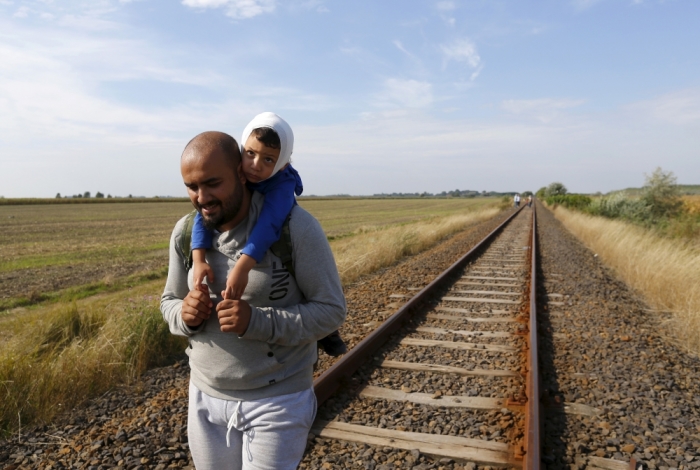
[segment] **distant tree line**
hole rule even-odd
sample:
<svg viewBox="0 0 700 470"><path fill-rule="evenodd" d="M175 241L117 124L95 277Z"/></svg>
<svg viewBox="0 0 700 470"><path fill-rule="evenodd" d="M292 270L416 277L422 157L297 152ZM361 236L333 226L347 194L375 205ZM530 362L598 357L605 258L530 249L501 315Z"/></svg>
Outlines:
<svg viewBox="0 0 700 470"><path fill-rule="evenodd" d="M645 175L645 182L638 195L625 190L613 192L604 196L591 197L583 194L570 194L562 183L555 182L537 191L537 196L551 206L561 205L568 208L575 209L592 214L617 219L621 219L648 226L667 226L675 219L681 220L686 226L680 227L681 231L691 232L700 231L700 219L685 209L677 180L673 173L664 171L659 167L649 175Z"/></svg>
<svg viewBox="0 0 700 470"><path fill-rule="evenodd" d="M457 189L450 191L443 191L439 193L420 192L410 193L383 193L375 194L371 197L386 198L463 198L486 197L497 197L513 195L516 193L514 192L502 192L488 191L464 190Z"/></svg>
<svg viewBox="0 0 700 470"><path fill-rule="evenodd" d="M56 194L55 199L66 198L91 198L91 191L87 191L82 194L75 194L70 196L66 195L62 196L60 192ZM120 196L112 196L110 193L105 196L103 192L97 191L94 197L97 198L120 198ZM130 193L126 198L131 198L133 197ZM146 197L144 196L136 196L139 197Z"/></svg>

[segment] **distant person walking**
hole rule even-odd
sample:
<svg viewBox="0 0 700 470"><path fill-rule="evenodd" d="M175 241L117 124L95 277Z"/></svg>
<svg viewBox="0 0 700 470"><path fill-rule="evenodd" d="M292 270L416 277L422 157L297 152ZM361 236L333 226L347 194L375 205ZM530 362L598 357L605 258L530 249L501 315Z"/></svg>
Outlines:
<svg viewBox="0 0 700 470"><path fill-rule="evenodd" d="M528 203L527 201L528 207L529 207L533 206L532 205L533 198L532 195L528 195Z"/></svg>
<svg viewBox="0 0 700 470"><path fill-rule="evenodd" d="M516 193L514 197L514 206L515 208L519 207L520 203L520 195Z"/></svg>

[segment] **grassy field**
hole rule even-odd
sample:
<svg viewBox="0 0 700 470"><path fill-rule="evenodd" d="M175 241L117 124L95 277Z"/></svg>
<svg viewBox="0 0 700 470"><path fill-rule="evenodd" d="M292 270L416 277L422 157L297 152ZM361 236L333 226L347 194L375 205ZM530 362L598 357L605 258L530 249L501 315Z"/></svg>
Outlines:
<svg viewBox="0 0 700 470"><path fill-rule="evenodd" d="M190 203L176 202L175 203L30 205L0 206L0 272L0 310L55 298L60 294L59 299L66 300L114 288L123 288L130 277L137 284L143 276L164 277L169 236L176 221L191 209Z"/></svg>
<svg viewBox="0 0 700 470"><path fill-rule="evenodd" d="M0 206L0 217L8 222L0 230L0 287L5 305L29 304L26 308L7 310L0 317L0 432L16 431L20 420L24 424L50 421L55 415L116 384L131 381L149 367L166 362L185 347L183 339L171 336L158 308L166 268L168 239L175 222L191 209L188 203L146 203L142 204ZM344 283L430 247L446 236L494 216L500 211L498 199L455 199L451 200L347 200L305 201L301 204L318 218L329 236ZM27 284L40 293L22 296Z"/></svg>
<svg viewBox="0 0 700 470"><path fill-rule="evenodd" d="M458 214L466 210L472 211L479 207L493 206L495 199L475 198L473 199L349 199L327 200L302 200L300 204L320 221L329 239L340 238L364 230L395 225L410 223L431 218L448 216Z"/></svg>
<svg viewBox="0 0 700 470"><path fill-rule="evenodd" d="M0 205L0 274L0 311L50 300L67 301L101 292L118 290L165 276L169 236L176 221L192 209L188 202L149 202L140 204L122 203L100 204ZM369 199L307 200L300 204L318 218L330 239L350 236L355 232L410 223L431 218L448 216L494 204L494 199L480 199L378 200Z"/></svg>

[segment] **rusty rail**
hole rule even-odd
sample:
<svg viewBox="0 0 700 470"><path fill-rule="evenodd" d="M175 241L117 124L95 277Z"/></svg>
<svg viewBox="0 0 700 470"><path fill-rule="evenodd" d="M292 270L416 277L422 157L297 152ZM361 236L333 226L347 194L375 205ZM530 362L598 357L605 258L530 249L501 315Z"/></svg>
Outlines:
<svg viewBox="0 0 700 470"><path fill-rule="evenodd" d="M451 278L457 271L461 269L509 223L525 206L524 204L475 246L428 285L420 291L352 349L314 381L314 390L319 406L350 378L355 371L369 360L372 355L389 339L416 310Z"/></svg>
<svg viewBox="0 0 700 470"><path fill-rule="evenodd" d="M530 277L529 304L529 316L528 351L526 385L526 391L527 401L525 417L525 456L523 470L539 470L541 465L541 458L540 451L541 447L540 434L541 429L540 402L540 392L538 358L537 313L536 303L537 251L537 229L535 203L532 207L532 227L529 246L531 267Z"/></svg>

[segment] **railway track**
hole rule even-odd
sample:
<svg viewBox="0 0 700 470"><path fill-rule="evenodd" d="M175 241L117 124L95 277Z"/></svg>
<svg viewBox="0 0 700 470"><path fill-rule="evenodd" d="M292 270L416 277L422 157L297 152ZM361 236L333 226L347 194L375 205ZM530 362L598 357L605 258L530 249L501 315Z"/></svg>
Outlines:
<svg viewBox="0 0 700 470"><path fill-rule="evenodd" d="M350 353L325 370L314 385L320 404L311 442L300 468L437 469L551 468L626 470L636 468L700 469L700 380L700 362L669 344L656 320L643 314L645 306L621 282L611 277L599 260L562 229L546 210L539 210L539 244L531 244L532 214L526 207L437 279L428 283L421 269L438 257L424 256L351 289L353 313L343 333L364 338ZM190 466L186 430L188 369L184 360L174 366L150 370L135 387L119 387L66 414L52 424L21 431L0 444L0 468L104 468L116 465L126 468L173 468ZM544 387L543 400L536 400L532 370L539 362L528 354L539 350ZM537 328L530 325L536 289L541 325ZM529 417L543 416L546 430L538 444L537 425ZM538 285L532 283L533 259L541 259ZM405 302L387 321L377 327L378 320ZM536 246L540 257L524 248ZM406 364L428 365L424 370ZM542 447L542 465L536 455ZM545 405L539 412L529 407Z"/></svg>
<svg viewBox="0 0 700 470"><path fill-rule="evenodd" d="M527 399L538 395L536 318L534 296L535 253L531 240L536 240L534 211L525 207L514 214L468 253L427 286L415 286L408 291L391 294L394 298L409 300L371 334L315 381L315 391L320 404L326 401L312 430L319 437L426 454L438 459L472 462L484 466L539 469L539 400Z"/></svg>

